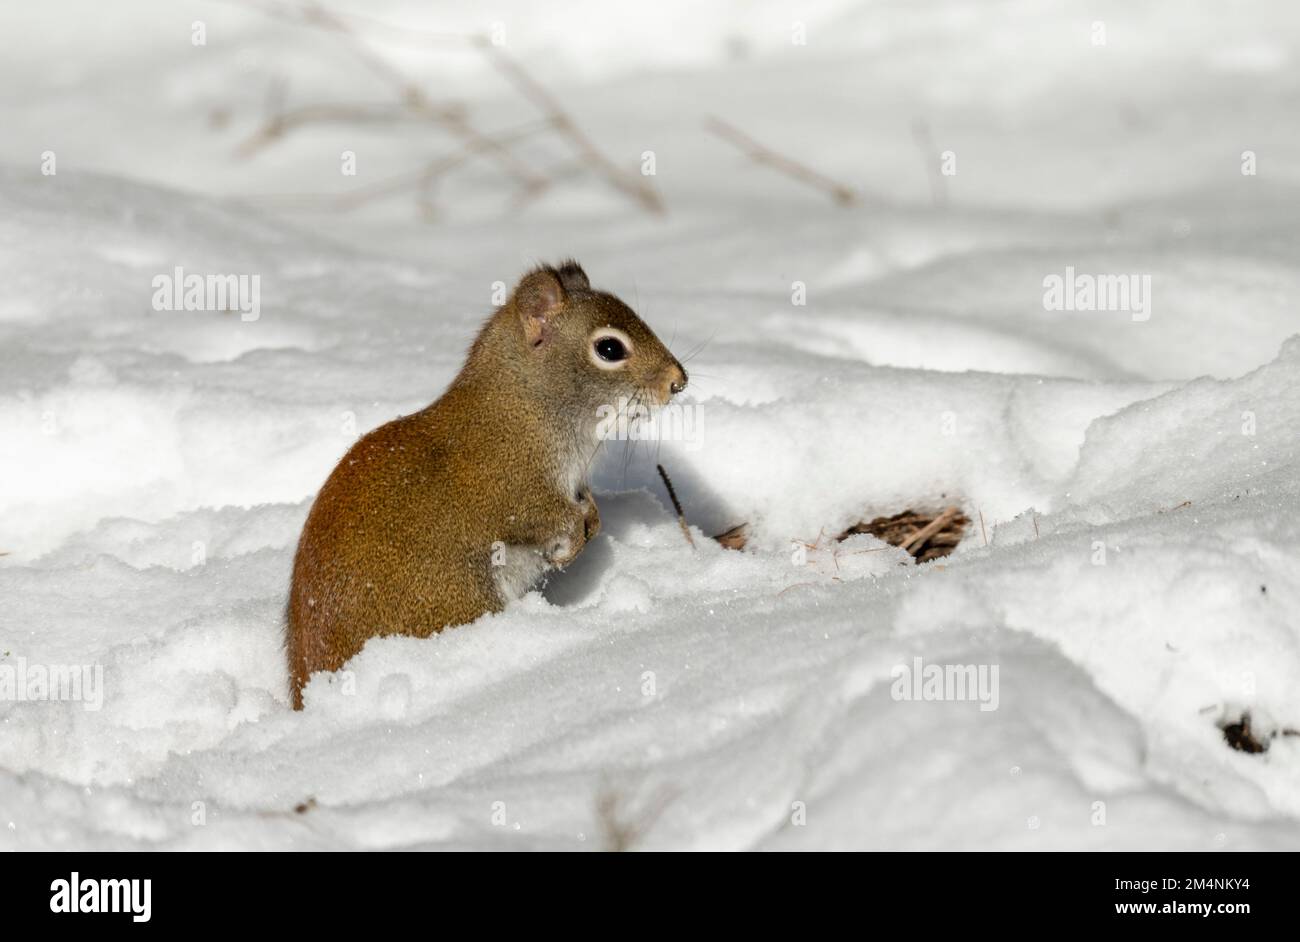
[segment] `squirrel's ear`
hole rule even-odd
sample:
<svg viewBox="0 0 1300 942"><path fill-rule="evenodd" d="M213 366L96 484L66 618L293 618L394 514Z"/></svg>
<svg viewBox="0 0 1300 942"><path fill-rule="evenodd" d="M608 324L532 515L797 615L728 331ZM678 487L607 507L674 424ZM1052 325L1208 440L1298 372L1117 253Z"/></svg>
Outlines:
<svg viewBox="0 0 1300 942"><path fill-rule="evenodd" d="M566 295L558 273L554 269L543 268L532 272L523 278L515 290L513 297L514 306L521 321L527 343L533 347L540 346L548 335L552 320L564 303Z"/></svg>
<svg viewBox="0 0 1300 942"><path fill-rule="evenodd" d="M570 292L577 291L590 291L590 285L587 275L576 260L571 258L564 261L556 271L565 290Z"/></svg>

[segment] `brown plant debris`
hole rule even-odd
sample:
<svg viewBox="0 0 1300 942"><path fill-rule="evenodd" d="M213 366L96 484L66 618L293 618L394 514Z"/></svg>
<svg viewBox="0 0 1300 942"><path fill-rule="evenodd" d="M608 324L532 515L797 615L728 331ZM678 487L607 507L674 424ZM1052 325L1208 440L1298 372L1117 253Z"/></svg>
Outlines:
<svg viewBox="0 0 1300 942"><path fill-rule="evenodd" d="M1223 726L1224 739L1232 749L1254 754L1266 752L1270 746L1267 740L1261 741L1255 734L1251 726L1251 717L1249 713L1244 713L1238 722Z"/></svg>
<svg viewBox="0 0 1300 942"><path fill-rule="evenodd" d="M712 538L727 549L742 550L748 541L748 523L743 523L732 527Z"/></svg>
<svg viewBox="0 0 1300 942"><path fill-rule="evenodd" d="M971 520L957 507L951 506L938 511L907 510L889 517L879 517L852 525L835 538L837 543L857 534L867 533L887 543L904 549L920 563L949 555L961 541ZM748 524L742 523L712 537L725 548L740 550L748 543Z"/></svg>
<svg viewBox="0 0 1300 942"><path fill-rule="evenodd" d="M960 542L970 522L968 517L957 507L951 506L937 512L929 511L908 510L890 517L880 517L853 525L837 538L841 540L858 533L869 533L887 543L906 549L919 563L949 555Z"/></svg>

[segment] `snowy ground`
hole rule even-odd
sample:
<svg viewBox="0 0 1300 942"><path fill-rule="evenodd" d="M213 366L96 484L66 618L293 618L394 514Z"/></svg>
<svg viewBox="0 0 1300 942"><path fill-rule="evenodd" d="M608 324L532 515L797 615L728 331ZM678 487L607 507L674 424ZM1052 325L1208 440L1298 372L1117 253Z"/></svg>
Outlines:
<svg viewBox="0 0 1300 942"><path fill-rule="evenodd" d="M439 219L427 224L404 196L349 214L285 209L268 194L340 192L404 169L451 143L392 129L309 128L247 161L233 158L276 75L295 102L380 99L385 89L326 36L221 3L124 2L110 23L85 1L5 7L0 20L0 553L0 670L63 665L102 667L102 703L0 700L0 848L999 848L1296 848L1300 847L1300 714L1300 127L1300 10L1279 4L905 3L713 4L707 13L577 2L570 18L527 5L365 3L369 16L443 32L505 30L506 43L629 174L654 150L667 216L655 218L590 177L575 177L518 213L491 167L473 162L439 190ZM690 362L693 439L611 449L596 478L604 532L572 568L506 612L434 638L373 641L342 678L317 677L301 714L289 711L280 637L291 553L315 490L357 434L433 400L456 370L497 282L568 254L580 258L596 285L621 293ZM952 502L977 521L953 557L921 566L865 536L833 550L817 536L878 515ZM380 44L443 97L505 128L528 114L476 54ZM261 315L153 309L151 279L174 270L260 275ZM1151 313L1045 310L1043 279L1067 271L1150 275ZM712 113L867 194L849 209L744 158L701 127ZM998 667L997 704L897 700L892 670L915 663ZM669 468L697 531L695 552L685 544L653 471L656 458ZM1221 728L1248 713L1266 753L1232 751ZM755 536L746 552L725 551L703 537L744 521ZM945 149L957 156L943 205L931 198L932 171ZM339 175L342 150L358 154L358 178ZM790 44L792 18L806 23L807 46ZM190 44L194 20L206 23L207 46Z"/></svg>

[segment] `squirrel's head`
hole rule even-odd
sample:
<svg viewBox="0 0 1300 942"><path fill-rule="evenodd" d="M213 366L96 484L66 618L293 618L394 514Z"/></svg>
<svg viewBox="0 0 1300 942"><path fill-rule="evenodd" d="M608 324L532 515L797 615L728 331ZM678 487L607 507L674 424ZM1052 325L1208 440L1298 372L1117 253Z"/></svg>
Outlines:
<svg viewBox="0 0 1300 942"><path fill-rule="evenodd" d="M543 266L526 275L493 320L503 333L516 369L521 373L529 387L575 411L574 419L595 421L602 406L622 407L632 403L651 408L662 406L687 385L687 375L681 364L636 313L614 295L591 289L587 276L575 261L570 260L557 267Z"/></svg>

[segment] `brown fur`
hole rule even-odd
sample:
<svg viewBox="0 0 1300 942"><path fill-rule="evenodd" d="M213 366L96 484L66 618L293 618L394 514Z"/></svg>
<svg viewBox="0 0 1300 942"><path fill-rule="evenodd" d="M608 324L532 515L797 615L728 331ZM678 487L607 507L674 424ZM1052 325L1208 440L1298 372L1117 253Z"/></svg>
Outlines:
<svg viewBox="0 0 1300 942"><path fill-rule="evenodd" d="M472 345L465 366L441 398L422 411L392 421L363 436L342 459L322 487L308 517L296 553L288 605L287 646L293 707L302 709L302 690L313 672L337 670L371 638L397 634L423 637L501 609L507 601L496 581L492 552L502 544L540 554L539 567L566 565L599 530L599 517L587 484L587 470L596 451L597 408L624 395L664 403L687 383L685 371L641 320L615 296L591 290L581 267L570 261L559 268L543 267L527 275L504 306L489 318ZM624 369L602 370L589 359L591 331L613 326L633 339L633 353Z"/></svg>

